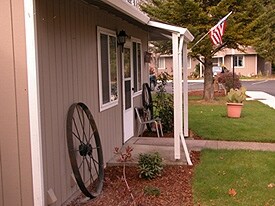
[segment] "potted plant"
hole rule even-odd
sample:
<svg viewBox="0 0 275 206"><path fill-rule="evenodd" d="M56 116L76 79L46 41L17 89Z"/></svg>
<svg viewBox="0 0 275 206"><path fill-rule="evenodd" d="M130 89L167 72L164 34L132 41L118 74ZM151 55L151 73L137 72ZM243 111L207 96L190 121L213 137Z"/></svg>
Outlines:
<svg viewBox="0 0 275 206"><path fill-rule="evenodd" d="M244 102L246 98L246 93L245 95L246 89L247 88L242 87L239 89L233 89L231 88L227 95L227 111L228 117L235 118L240 118L241 114L241 111L243 106L243 102Z"/></svg>

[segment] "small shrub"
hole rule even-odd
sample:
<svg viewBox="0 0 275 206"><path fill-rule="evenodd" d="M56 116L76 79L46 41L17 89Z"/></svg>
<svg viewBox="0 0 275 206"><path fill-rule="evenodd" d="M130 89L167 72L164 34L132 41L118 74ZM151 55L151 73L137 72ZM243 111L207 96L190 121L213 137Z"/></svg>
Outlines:
<svg viewBox="0 0 275 206"><path fill-rule="evenodd" d="M144 193L145 195L156 196L156 197L160 195L160 189L158 187L150 186L146 186L144 189Z"/></svg>
<svg viewBox="0 0 275 206"><path fill-rule="evenodd" d="M148 179L152 179L156 177L156 176L160 176L163 169L163 164L162 159L159 154L160 153L156 152L152 154L140 154L138 163L139 175L140 178Z"/></svg>
<svg viewBox="0 0 275 206"><path fill-rule="evenodd" d="M234 82L233 80L233 73L231 72L223 72L225 73L220 73L218 76L218 82L224 85L227 93L228 92L229 92L231 88L235 88L239 89L241 87L241 83L238 75L236 74L234 74ZM234 83L234 86L233 84Z"/></svg>
<svg viewBox="0 0 275 206"><path fill-rule="evenodd" d="M158 78L160 82L157 87L157 91L153 102L154 110L154 117L159 117L161 120L164 132L169 132L173 131L174 123L174 113L173 100L173 96L170 94L166 92L165 85L166 87L167 81L172 77L167 73L166 72L161 74Z"/></svg>

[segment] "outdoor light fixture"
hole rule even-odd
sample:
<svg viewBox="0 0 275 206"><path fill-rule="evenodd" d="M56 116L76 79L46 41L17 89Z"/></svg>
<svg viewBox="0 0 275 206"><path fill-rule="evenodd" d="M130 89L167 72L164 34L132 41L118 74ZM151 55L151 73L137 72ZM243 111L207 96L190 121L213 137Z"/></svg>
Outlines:
<svg viewBox="0 0 275 206"><path fill-rule="evenodd" d="M124 44L126 43L127 35L125 31L123 30L121 30L117 36L117 41L118 45L121 45L123 49Z"/></svg>

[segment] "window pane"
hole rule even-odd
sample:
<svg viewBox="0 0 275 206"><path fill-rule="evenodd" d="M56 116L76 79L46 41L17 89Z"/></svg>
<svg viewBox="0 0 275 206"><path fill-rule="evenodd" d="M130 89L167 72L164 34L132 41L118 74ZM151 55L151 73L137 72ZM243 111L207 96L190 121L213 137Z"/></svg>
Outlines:
<svg viewBox="0 0 275 206"><path fill-rule="evenodd" d="M117 66L116 59L117 61L116 54L116 38L112 36L111 35L109 39L110 49L110 66L111 84L111 101L117 100L118 99L117 88Z"/></svg>
<svg viewBox="0 0 275 206"><path fill-rule="evenodd" d="M130 53L130 49L128 48L124 48L124 78L130 78L131 76L131 64L130 59L131 61Z"/></svg>
<svg viewBox="0 0 275 206"><path fill-rule="evenodd" d="M160 57L159 60L159 68L160 68L164 69L165 67L165 57Z"/></svg>
<svg viewBox="0 0 275 206"><path fill-rule="evenodd" d="M243 65L243 56L235 56L234 59L234 66L238 67L242 67Z"/></svg>
<svg viewBox="0 0 275 206"><path fill-rule="evenodd" d="M134 92L137 92L138 90L138 78L137 73L138 69L137 68L137 56L136 51L137 49L136 44L137 43L133 42L133 63L134 79Z"/></svg>
<svg viewBox="0 0 275 206"><path fill-rule="evenodd" d="M131 108L131 80L127 80L126 82L125 80L125 110Z"/></svg>
<svg viewBox="0 0 275 206"><path fill-rule="evenodd" d="M239 56L238 62L238 66L242 67L243 65L243 56Z"/></svg>
<svg viewBox="0 0 275 206"><path fill-rule="evenodd" d="M137 73L138 77L137 89L138 91L141 90L141 46L139 42L137 45L137 55L138 61L137 59L138 63L138 66L137 71L138 69Z"/></svg>
<svg viewBox="0 0 275 206"><path fill-rule="evenodd" d="M109 80L108 63L108 39L107 35L101 34L100 36L101 54L101 75L102 93L102 98L103 104L106 103L108 103L110 101L109 96L110 98L109 91Z"/></svg>

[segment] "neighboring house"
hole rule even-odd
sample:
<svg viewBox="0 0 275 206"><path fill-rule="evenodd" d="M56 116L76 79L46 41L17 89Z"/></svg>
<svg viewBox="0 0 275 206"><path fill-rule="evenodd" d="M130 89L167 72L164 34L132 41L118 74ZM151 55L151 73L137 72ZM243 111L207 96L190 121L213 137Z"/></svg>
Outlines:
<svg viewBox="0 0 275 206"><path fill-rule="evenodd" d="M271 74L271 63L267 62L260 56L256 52L253 48L247 47L244 52L232 49L225 49L215 54L213 58L213 66L224 66L231 71L233 70L233 63L234 61L234 67L235 73L244 76L265 75L267 76ZM156 62L150 67L155 67L158 74L164 71L169 72L167 73L172 74L173 68L172 55L158 55ZM194 71L196 66L197 66L201 77L203 75L203 71L204 67L197 59L193 59L188 57L187 63L188 71L188 75L191 75ZM233 61L233 55L236 60ZM203 56L202 59L203 61Z"/></svg>
<svg viewBox="0 0 275 206"><path fill-rule="evenodd" d="M144 60L144 55L148 49L148 40L164 40L168 36L172 37L175 48L173 57L176 63L174 72L177 72L179 89L181 85L181 64L178 50L183 50L183 59L187 58L187 43L194 38L187 29L172 26L152 21L135 7L124 0L9 0L0 1L1 31L0 36L1 100L0 173L0 206L27 206L60 205L64 204L80 190L73 181L71 165L69 161L66 138L66 119L69 107L75 102L84 102L89 108L94 117L99 132L103 150L104 164L113 156L114 147L120 147L130 138L137 133L134 107L142 105L141 95L142 91L142 84L149 81L149 66ZM177 109L175 137L175 158L179 158L180 147L179 143L182 127L182 94L178 93L175 109ZM119 34L123 29L129 37L123 47L117 44ZM185 118L185 132L188 132L187 118ZM179 38L183 44L178 45Z"/></svg>
<svg viewBox="0 0 275 206"><path fill-rule="evenodd" d="M259 75L259 74L268 76L271 75L271 65L267 62L260 56L257 53L252 47L247 47L242 51L231 49L225 49L215 54L214 58L213 59L213 66L224 66L231 71L234 69L236 74L244 76L252 76Z"/></svg>

